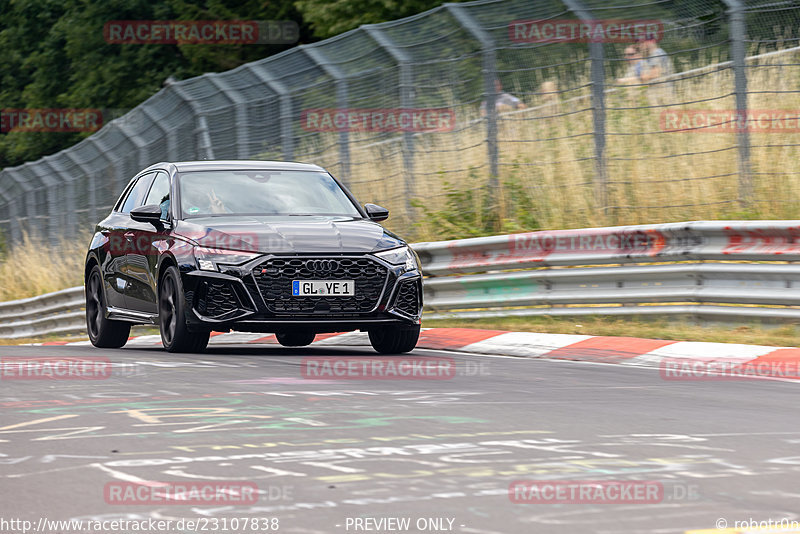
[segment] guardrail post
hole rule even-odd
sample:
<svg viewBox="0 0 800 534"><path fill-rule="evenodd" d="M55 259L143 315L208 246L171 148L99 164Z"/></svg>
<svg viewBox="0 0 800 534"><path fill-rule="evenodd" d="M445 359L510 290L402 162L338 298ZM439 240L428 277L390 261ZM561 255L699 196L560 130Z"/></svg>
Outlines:
<svg viewBox="0 0 800 534"><path fill-rule="evenodd" d="M487 148L490 173L490 194L494 193L499 184L498 120L496 105L497 93L495 87L495 81L497 77L496 66L496 45L490 34L484 30L462 5L448 3L443 5L463 27L475 38L481 43L482 51L482 68L484 80L484 86L486 109L487 139Z"/></svg>
<svg viewBox="0 0 800 534"><path fill-rule="evenodd" d="M399 82L400 100L400 106L404 109L413 108L414 102L413 73L411 69L411 57L401 48L396 46L394 42L378 27L374 25L363 25L362 27L368 35L392 57L398 65L400 78ZM409 223L414 220L412 202L414 194L414 133L409 131L403 133L403 158L406 177L404 184L404 189L406 208L405 220Z"/></svg>
<svg viewBox="0 0 800 534"><path fill-rule="evenodd" d="M605 70L604 48L602 42L589 42L589 48L591 79L591 97L593 117L593 129L595 149L595 195L599 208L603 210L604 214L608 215L607 167L605 158L606 134ZM591 11L584 6L581 0L564 0L565 5L577 15L580 20L588 22L595 20Z"/></svg>
<svg viewBox="0 0 800 534"><path fill-rule="evenodd" d="M281 141L283 157L287 161L294 161L294 153L293 121L292 112L292 99L291 92L285 84L274 76L263 64L251 63L243 66L254 74L275 93L279 95L280 108L279 119L281 126Z"/></svg>
<svg viewBox="0 0 800 534"><path fill-rule="evenodd" d="M740 0L723 0L728 8L730 27L730 49L734 75L734 85L737 113L736 127L739 165L739 203L742 208L748 208L752 205L753 193L750 153L750 140L747 125L747 113L748 109L747 96L746 53L746 36L745 7Z"/></svg>
<svg viewBox="0 0 800 534"><path fill-rule="evenodd" d="M342 110L348 108L348 83L346 77L339 67L329 61L323 51L313 45L301 45L298 47L328 75L335 80L337 107ZM350 176L350 158L349 133L346 128L339 132L339 151L341 167L340 177L345 184L349 186Z"/></svg>

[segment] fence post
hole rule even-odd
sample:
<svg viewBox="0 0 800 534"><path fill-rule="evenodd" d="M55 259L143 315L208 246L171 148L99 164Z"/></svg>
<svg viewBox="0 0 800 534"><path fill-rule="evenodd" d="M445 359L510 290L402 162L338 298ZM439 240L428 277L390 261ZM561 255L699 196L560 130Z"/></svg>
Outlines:
<svg viewBox="0 0 800 534"><path fill-rule="evenodd" d="M21 195L11 196L5 187L2 191L2 196L6 199L8 207L9 229L8 244L17 243L21 241L21 224L19 220L18 203ZM0 172L0 177L6 175L14 181L17 182L10 174L5 171Z"/></svg>
<svg viewBox="0 0 800 534"><path fill-rule="evenodd" d="M132 142L137 146L137 159L140 170L145 168L155 162L149 162L149 156L146 142L123 121L117 125L120 131Z"/></svg>
<svg viewBox="0 0 800 534"><path fill-rule="evenodd" d="M72 209L74 213L74 206L62 206L63 210L58 208L58 200L57 187L66 185L64 179L56 180L49 175L41 166L40 162L28 163L22 167L28 167L32 173L36 176L45 192L48 213L47 220L47 236L50 243L54 246L58 244L64 217L66 210ZM62 197L66 197L65 192L62 192Z"/></svg>
<svg viewBox="0 0 800 534"><path fill-rule="evenodd" d="M46 156L39 161L47 165L54 174L59 177L61 183L50 185L47 190L50 213L48 219L51 244L57 245L59 240L57 236L69 237L71 231L73 236L77 227L76 199L74 182L77 177L68 174L63 168L61 164L54 160L54 156ZM54 208L58 203L55 187L62 186L61 203L63 209ZM37 172L36 166L32 165L32 169L44 180L47 178L46 173ZM71 150L64 150L65 155L77 163L70 155ZM63 220L64 227L60 227L62 216L58 211L63 211ZM83 170L83 166L78 166Z"/></svg>
<svg viewBox="0 0 800 534"><path fill-rule="evenodd" d="M196 152L199 159L214 159L214 153L206 118L197 102L194 100L181 88L180 83L170 83L167 87L173 90L178 97L189 105L193 112L196 122L194 134L199 135Z"/></svg>
<svg viewBox="0 0 800 534"><path fill-rule="evenodd" d="M746 27L744 6L740 0L723 0L728 8L730 27L730 48L734 74L734 85L737 114L736 124L739 167L739 203L742 208L748 208L752 205L753 193L750 153L750 140L747 125L747 112L748 108L747 97L746 52Z"/></svg>
<svg viewBox="0 0 800 534"><path fill-rule="evenodd" d="M81 162L73 155L71 150L66 150L63 155L74 163L82 172L87 183L87 192L88 202L86 218L88 223L92 225L98 222L97 213L97 202L95 177L91 167ZM62 176L66 176L68 191L67 190L68 198L73 206L75 201L75 177L70 177L64 170L63 166L57 161L51 160L48 164ZM78 212L74 211L67 214L67 225L76 224ZM97 144L91 143L97 149ZM100 157L106 157L101 152Z"/></svg>
<svg viewBox="0 0 800 534"><path fill-rule="evenodd" d="M281 140L283 157L287 161L294 161L294 153L293 121L292 112L292 99L291 92L284 83L273 76L272 74L263 64L251 63L243 66L253 73L266 85L275 93L279 95L280 108L279 119L281 126Z"/></svg>
<svg viewBox="0 0 800 534"><path fill-rule="evenodd" d="M236 134L236 157L239 159L247 159L249 153L247 149L249 145L249 123L245 100L238 91L231 87L227 80L218 73L212 73L204 76L210 83L214 85L225 98L232 102L235 110L235 120L234 122Z"/></svg>
<svg viewBox="0 0 800 534"><path fill-rule="evenodd" d="M4 201L5 213L8 218L8 229L9 233L0 237L4 238L5 242L7 246L12 244L17 236L18 231L16 227L18 223L16 220L16 213L14 201L14 197L10 196L4 189L0 189L0 195Z"/></svg>
<svg viewBox="0 0 800 534"><path fill-rule="evenodd" d="M121 167L117 165L118 161L111 158L109 154L113 152L96 136L94 135L87 138L87 141L93 144L97 149L99 153L107 162L109 167L113 169L116 181L115 188L112 190L110 199L112 206L127 184L133 176L125 176ZM96 175L97 171L94 173L90 174L90 182L87 186L89 190L91 220L95 222L99 221L98 213L99 209L99 202L97 198L97 184Z"/></svg>
<svg viewBox="0 0 800 534"><path fill-rule="evenodd" d="M325 73L335 80L337 107L343 110L348 107L348 83L346 77L339 67L329 61L322 50L313 45L300 45L299 48L308 55L309 58L322 68ZM348 129L344 128L339 133L339 152L341 165L341 169L340 177L345 184L349 186L350 176L350 158L349 135Z"/></svg>
<svg viewBox="0 0 800 534"><path fill-rule="evenodd" d="M412 108L414 104L413 74L411 70L411 57L401 48L397 47L391 39L380 29L374 25L362 25L365 32L394 59L399 68L400 78L399 88L400 94L400 107L404 109ZM408 131L403 133L403 158L406 175L404 182L404 189L406 208L405 220L409 223L414 220L413 209L411 202L414 195L414 136L413 132Z"/></svg>
<svg viewBox="0 0 800 534"><path fill-rule="evenodd" d="M32 223L35 218L35 200L33 196L35 193L32 186L19 176L16 168L7 168L3 171L18 185L22 192L18 197L20 204L24 198L25 208L25 215L27 226L27 232L29 237L33 237L32 232L33 230ZM20 222L19 228L20 242L25 228ZM18 217L19 210L15 209Z"/></svg>
<svg viewBox="0 0 800 534"><path fill-rule="evenodd" d="M589 42L589 48L591 79L591 97L593 117L593 133L595 148L595 195L600 209L608 216L607 166L605 157L606 135L605 70L604 48L602 42ZM583 21L590 22L594 20L593 14L583 4L580 0L564 0L565 4Z"/></svg>
<svg viewBox="0 0 800 534"><path fill-rule="evenodd" d="M499 167L498 134L498 115L495 103L497 96L494 82L497 77L496 68L496 46L490 34L484 30L462 5L448 3L443 5L463 27L475 38L481 43L486 111L487 129L487 146L490 174L490 194L494 193L498 187Z"/></svg>

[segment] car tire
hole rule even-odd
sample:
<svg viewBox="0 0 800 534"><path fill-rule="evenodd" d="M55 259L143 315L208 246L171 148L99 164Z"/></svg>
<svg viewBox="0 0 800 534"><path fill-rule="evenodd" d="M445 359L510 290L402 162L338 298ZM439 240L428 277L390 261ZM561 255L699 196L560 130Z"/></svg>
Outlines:
<svg viewBox="0 0 800 534"><path fill-rule="evenodd" d="M170 265L165 271L159 284L158 299L159 325L163 347L170 353L187 353L204 352L209 340L210 331L204 331L196 332L190 331L186 322L185 307L185 297L179 273L176 267Z"/></svg>
<svg viewBox="0 0 800 534"><path fill-rule="evenodd" d="M306 346L312 343L316 337L316 333L307 329L297 329L278 333L276 335L277 340L282 346L291 347L297 347Z"/></svg>
<svg viewBox="0 0 800 534"><path fill-rule="evenodd" d="M411 326L392 326L373 329L368 331L370 342L373 347L378 353L385 354L399 354L409 352L414 349L418 341L420 330L420 325L415 325Z"/></svg>
<svg viewBox="0 0 800 534"><path fill-rule="evenodd" d="M99 348L120 348L126 344L130 334L131 323L107 319L105 314L107 309L102 276L99 266L95 265L91 270L85 286L87 331L92 345Z"/></svg>

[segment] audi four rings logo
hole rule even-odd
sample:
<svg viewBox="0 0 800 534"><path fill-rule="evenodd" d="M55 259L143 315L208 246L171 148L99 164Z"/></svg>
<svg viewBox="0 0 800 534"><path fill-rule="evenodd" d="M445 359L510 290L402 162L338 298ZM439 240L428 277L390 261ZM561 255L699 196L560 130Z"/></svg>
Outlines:
<svg viewBox="0 0 800 534"><path fill-rule="evenodd" d="M306 267L310 270L315 271L319 271L328 272L337 270L339 267L339 262L335 260L310 260L306 263Z"/></svg>

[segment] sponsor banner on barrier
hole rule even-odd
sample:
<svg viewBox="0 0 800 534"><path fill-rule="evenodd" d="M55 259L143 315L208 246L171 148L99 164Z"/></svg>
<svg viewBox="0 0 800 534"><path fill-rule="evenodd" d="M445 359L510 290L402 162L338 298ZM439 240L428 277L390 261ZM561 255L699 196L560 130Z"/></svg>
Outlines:
<svg viewBox="0 0 800 534"><path fill-rule="evenodd" d="M297 22L288 20L276 21L247 21L225 20L184 21L166 20L117 20L104 23L103 32L105 41L111 44L196 44L213 45L236 44L293 44L299 40L299 28Z"/></svg>
<svg viewBox="0 0 800 534"><path fill-rule="evenodd" d="M745 228L725 227L724 231L726 243L722 250L722 254L753 254L776 255L800 254L800 226L789 226L777 227L766 227L749 229Z"/></svg>
<svg viewBox="0 0 800 534"><path fill-rule="evenodd" d="M745 111L731 110L663 110L660 115L660 127L662 131L669 132L700 133L735 133L739 132L762 133L800 133L800 110L749 110Z"/></svg>
<svg viewBox="0 0 800 534"><path fill-rule="evenodd" d="M305 131L332 132L445 132L452 131L455 126L455 110L446 108L319 108L304 110L301 115L301 126Z"/></svg>
<svg viewBox="0 0 800 534"><path fill-rule="evenodd" d="M546 19L544 20L515 20L509 24L508 31L509 39L516 43L588 43L592 42L605 43L632 43L644 40L661 40L664 34L664 23L658 20L627 20L615 19L586 21L575 19Z"/></svg>

